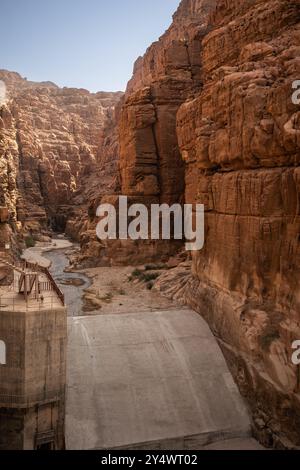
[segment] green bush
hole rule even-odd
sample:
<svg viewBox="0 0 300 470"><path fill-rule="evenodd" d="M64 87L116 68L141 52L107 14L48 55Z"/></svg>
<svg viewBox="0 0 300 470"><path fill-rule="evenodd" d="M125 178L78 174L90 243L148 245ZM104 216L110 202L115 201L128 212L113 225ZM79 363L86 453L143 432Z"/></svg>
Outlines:
<svg viewBox="0 0 300 470"><path fill-rule="evenodd" d="M143 275L143 280L146 282L154 281L155 280L159 277L159 273L147 273Z"/></svg>
<svg viewBox="0 0 300 470"><path fill-rule="evenodd" d="M27 248L31 248L35 246L36 243L33 237L31 236L27 236L25 239L25 244Z"/></svg>
<svg viewBox="0 0 300 470"><path fill-rule="evenodd" d="M133 278L137 278L141 279L143 276L143 272L141 270L137 269L136 269L132 272L132 276Z"/></svg>
<svg viewBox="0 0 300 470"><path fill-rule="evenodd" d="M135 279L141 280L140 281L148 284L151 283L150 289L152 288L153 284L152 280L153 281L155 281L160 275L160 273L158 272L148 272L148 270L142 271L139 269L135 269L132 273L130 277L129 276L129 281L131 282Z"/></svg>

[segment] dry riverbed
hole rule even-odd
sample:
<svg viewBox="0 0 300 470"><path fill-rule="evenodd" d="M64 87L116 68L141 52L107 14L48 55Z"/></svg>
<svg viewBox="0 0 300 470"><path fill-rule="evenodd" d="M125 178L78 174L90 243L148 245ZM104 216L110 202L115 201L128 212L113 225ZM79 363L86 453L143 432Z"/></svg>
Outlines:
<svg viewBox="0 0 300 470"><path fill-rule="evenodd" d="M81 271L93 281L91 287L85 290L84 299L84 314L98 315L115 314L119 314L131 312L142 312L176 308L176 304L169 300L161 296L156 292L151 290L151 278L155 278L160 272L146 271L142 268L138 269L133 267L98 267Z"/></svg>
<svg viewBox="0 0 300 470"><path fill-rule="evenodd" d="M47 245L38 243L35 247L25 250L22 257L30 262L39 264L50 269L57 282L65 293L71 316L90 315L122 314L171 309L176 308L176 304L160 295L152 289L154 282L161 273L165 271L166 266L160 265L149 265L138 268L132 267L101 267L77 270L67 266L67 258L79 249L66 239L56 239ZM87 289L82 288L84 281L79 277L84 275L90 280L91 284Z"/></svg>
<svg viewBox="0 0 300 470"><path fill-rule="evenodd" d="M25 249L22 255L22 259L26 260L27 262L35 264L36 263L43 267L50 268L51 262L42 254L48 252L55 250L66 250L74 245L71 242L65 239L53 239L51 243L42 243L36 242L36 246L29 248Z"/></svg>

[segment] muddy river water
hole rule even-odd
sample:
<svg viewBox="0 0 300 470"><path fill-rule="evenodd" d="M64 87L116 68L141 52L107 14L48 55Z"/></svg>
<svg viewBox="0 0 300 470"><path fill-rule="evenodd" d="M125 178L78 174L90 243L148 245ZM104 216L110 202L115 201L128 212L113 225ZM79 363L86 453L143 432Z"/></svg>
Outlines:
<svg viewBox="0 0 300 470"><path fill-rule="evenodd" d="M83 302L82 297L86 288L90 287L91 281L87 276L82 273L76 272L65 272L65 270L69 265L69 261L67 255L65 254L65 250L59 250L59 249L44 253L43 256L51 262L51 266L49 269L53 277L62 291L65 295L65 300L69 316L79 316L84 315L83 308Z"/></svg>

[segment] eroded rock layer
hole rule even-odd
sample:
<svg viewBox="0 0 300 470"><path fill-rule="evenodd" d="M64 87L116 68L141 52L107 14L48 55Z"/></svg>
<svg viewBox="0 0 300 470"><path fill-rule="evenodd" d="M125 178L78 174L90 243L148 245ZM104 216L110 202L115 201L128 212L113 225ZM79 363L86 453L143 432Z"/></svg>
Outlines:
<svg viewBox="0 0 300 470"><path fill-rule="evenodd" d="M139 58L135 63L133 76L128 85L120 116L120 178L122 194L128 195L130 203L141 202L148 206L152 203L184 203L185 165L180 152L176 131L176 115L179 108L189 96L193 96L202 86L201 69L201 40L209 30L208 23L209 14L213 11L215 1L201 0L195 2L183 1L174 17L173 24L160 39L149 48L144 56ZM157 256L171 256L178 248L178 243L163 241L154 243L123 243L122 252L129 250L135 261L152 260Z"/></svg>
<svg viewBox="0 0 300 470"><path fill-rule="evenodd" d="M256 432L264 444L287 447L300 444L300 369L292 363L292 342L300 338L300 253L299 248L300 208L300 106L292 102L293 82L300 79L300 1L280 0L183 0L168 31L136 63L124 99L115 106L121 95L91 94L83 90L60 89L51 83L35 84L26 81L16 74L1 72L0 79L7 82L10 100L1 108L0 131L1 139L0 206L8 206L15 222L34 230L52 219L55 226L64 225L67 213L67 232L81 241L84 258L92 259L92 264L139 263L171 255L179 247L171 242L146 242L120 241L99 244L95 233L97 208L100 202L116 203L118 194L127 195L130 202L203 203L206 209L206 236L204 250L193 254L191 263L186 262L161 277L155 286L160 291L190 305L206 318L219 340L235 378L252 408ZM6 234L10 227L0 225ZM115 124L119 121L119 136Z"/></svg>
<svg viewBox="0 0 300 470"><path fill-rule="evenodd" d="M99 203L111 203L118 207L118 194L128 195L128 204L142 203L149 207L153 203L161 202L172 203L184 201L185 174L185 165L180 153L176 132L176 114L181 104L201 88L201 61L200 50L201 40L208 31L208 18L215 2L210 0L202 0L197 2L183 2L174 16L174 23L158 42L154 43L147 51L144 57L139 57L134 66L134 74L128 85L126 93L117 110L115 120L118 124L119 132L119 180L113 191L90 198L89 219L84 221L81 231L82 260L86 265L137 264L147 261L166 259L177 251L183 243L164 241L143 241L121 240L98 242L95 230L97 220L95 216ZM113 140L117 133L112 129ZM78 219L71 222L77 225Z"/></svg>
<svg viewBox="0 0 300 470"><path fill-rule="evenodd" d="M0 79L5 83L7 92L6 101L0 108L0 176L0 204L9 208L12 222L20 229L30 232L36 232L49 226L57 230L64 230L67 219L84 201L74 197L83 193L85 180L90 176L94 178L93 183L101 192L101 185L111 184L111 174L116 172L116 156L113 152L108 155L103 149L107 146L107 136L114 114L114 108L123 93L99 93L91 94L87 90L79 89L60 88L51 82L39 83L29 82L16 73L0 71ZM100 168L108 179L96 179Z"/></svg>
<svg viewBox="0 0 300 470"><path fill-rule="evenodd" d="M299 210L300 174L300 108L292 103L292 83L300 77L300 54L299 3L287 1L219 1L210 19L212 29L201 42L201 56L203 88L197 96L182 105L177 115L177 135L181 154L186 164L185 179L186 186L185 193L186 202L203 203L206 207L206 240L204 250L193 255L192 273L185 267L165 276L159 283L159 289L188 303L204 315L219 338L238 384L252 406L257 432L266 445L288 445L285 437L300 445L300 407L299 368L292 364L292 342L300 337L300 293Z"/></svg>

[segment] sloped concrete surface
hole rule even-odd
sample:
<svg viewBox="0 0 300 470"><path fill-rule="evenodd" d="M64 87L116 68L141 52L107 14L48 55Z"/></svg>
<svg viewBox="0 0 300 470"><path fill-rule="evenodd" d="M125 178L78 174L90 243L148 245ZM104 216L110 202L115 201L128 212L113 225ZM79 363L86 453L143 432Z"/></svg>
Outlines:
<svg viewBox="0 0 300 470"><path fill-rule="evenodd" d="M206 323L199 315L188 309L135 314L69 318L68 377L66 427L67 449L113 449L117 448L144 449L198 449L216 442L240 439L247 443L250 435L250 421L244 404L217 343Z"/></svg>

